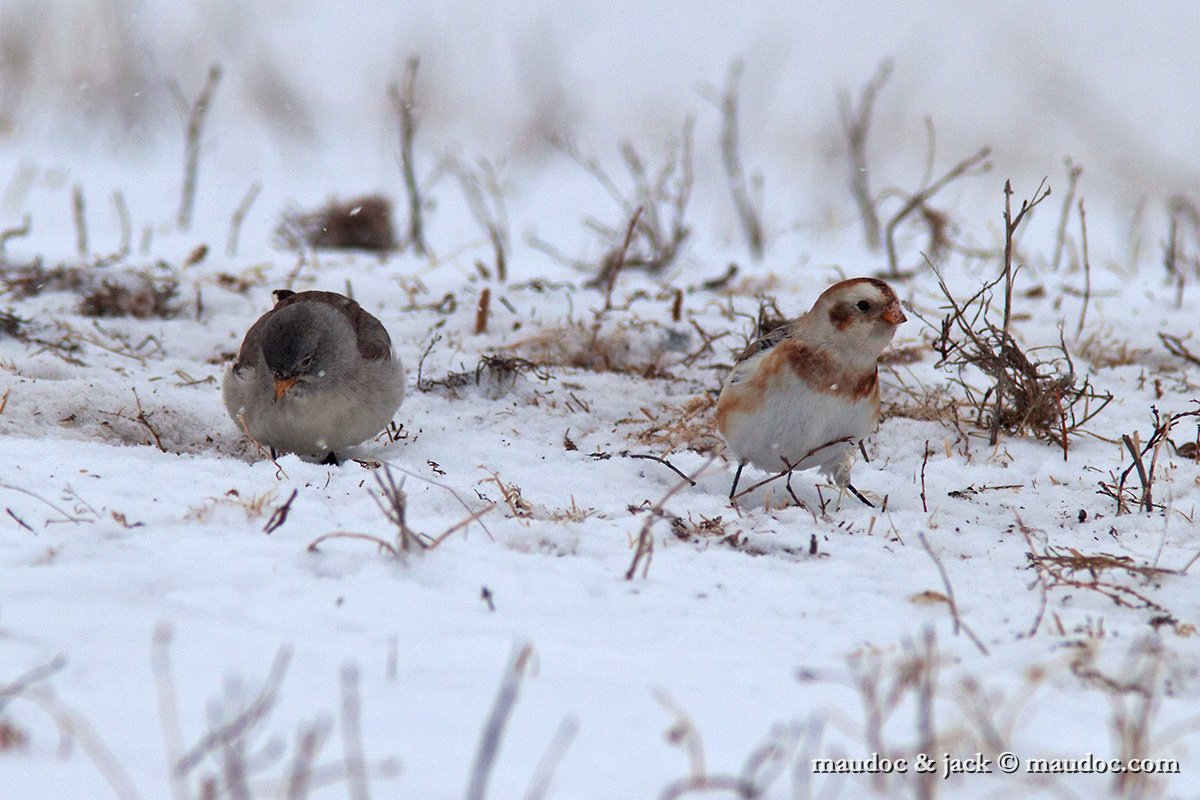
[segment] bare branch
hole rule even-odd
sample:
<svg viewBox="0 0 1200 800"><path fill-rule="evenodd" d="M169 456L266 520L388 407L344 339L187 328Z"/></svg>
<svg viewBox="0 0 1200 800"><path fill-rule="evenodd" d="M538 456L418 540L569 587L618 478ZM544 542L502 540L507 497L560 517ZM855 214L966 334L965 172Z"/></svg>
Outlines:
<svg viewBox="0 0 1200 800"><path fill-rule="evenodd" d="M722 128L720 141L722 160L735 208L752 257L756 260L761 260L764 252L764 233L762 221L762 177L760 173L754 174L748 181L742 163L739 144L738 123L738 87L744 68L744 64L740 59L730 63L724 94L711 98L721 114Z"/></svg>
<svg viewBox="0 0 1200 800"><path fill-rule="evenodd" d="M117 214L120 233L119 247L115 255L116 260L122 260L130 255L132 246L132 224L129 210L123 194L120 190L115 190L112 195L114 208Z"/></svg>
<svg viewBox="0 0 1200 800"><path fill-rule="evenodd" d="M251 184L238 206L232 214L227 242L226 253L228 257L233 258L237 253L241 229L245 219L262 188L260 183L256 182Z"/></svg>
<svg viewBox="0 0 1200 800"><path fill-rule="evenodd" d="M18 226L0 230L0 259L4 258L6 245L10 239L28 236L31 231L31 216L27 213L22 216L22 223Z"/></svg>
<svg viewBox="0 0 1200 800"><path fill-rule="evenodd" d="M80 185L76 184L72 187L72 201L73 219L75 228L77 253L82 258L86 258L89 253L89 248L85 201L83 190Z"/></svg>
<svg viewBox="0 0 1200 800"><path fill-rule="evenodd" d="M203 129L213 96L221 79L221 68L215 64L210 67L205 84L194 100L189 104L183 97L177 85L174 85L176 101L185 117L185 149L184 170L179 210L177 216L177 224L180 229L185 231L190 228L194 208L201 140Z"/></svg>
<svg viewBox="0 0 1200 800"><path fill-rule="evenodd" d="M991 165L987 160L990 155L990 148L984 147L971 156L961 161L938 179L910 197L888 222L885 229L885 238L890 272L894 277L901 274L895 240L895 232L900 223L916 210L925 208L928 201L948 184L978 168L980 172L988 171Z"/></svg>
<svg viewBox="0 0 1200 800"><path fill-rule="evenodd" d="M930 545L922 531L918 531L918 538L924 549L934 563L942 580L946 593L947 604L951 613L955 636L961 630L965 631L972 642L980 651L984 655L990 655L986 647L960 617L958 606L949 577L941 560Z"/></svg>
<svg viewBox="0 0 1200 800"><path fill-rule="evenodd" d="M866 147L874 104L878 93L891 75L893 64L889 59L880 63L874 76L863 88L857 105L852 104L848 92L843 91L839 97L839 106L843 128L848 142L850 158L850 183L852 195L858 206L868 247L875 252L881 245L881 229L874 198L870 192Z"/></svg>

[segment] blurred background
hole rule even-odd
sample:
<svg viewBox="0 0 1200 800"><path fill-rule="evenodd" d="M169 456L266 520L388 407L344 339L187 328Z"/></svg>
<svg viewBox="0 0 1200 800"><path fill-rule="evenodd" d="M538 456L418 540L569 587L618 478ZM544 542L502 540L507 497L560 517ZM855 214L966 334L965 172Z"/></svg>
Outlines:
<svg viewBox="0 0 1200 800"><path fill-rule="evenodd" d="M1005 178L1063 183L1066 157L1085 168L1082 185L1099 212L1127 216L1136 208L1157 209L1176 193L1193 194L1200 183L1200 10L1191 3L1160 2L1149 9L1111 0L1081 4L938 2L905 6L879 2L685 2L617 0L609 2L337 2L265 0L181 3L150 0L0 1L0 225L20 215L31 199L16 176L25 164L122 187L137 205L136 175L155 187L143 202L164 202L175 193L183 140L182 100L194 99L214 63L223 71L202 142L208 197L225 215L252 179L307 203L324 194L383 189L397 181L397 119L387 93L411 56L419 56L417 154L431 164L448 155L482 156L504 164L506 186L518 196L547 180L546 164L557 156L547 137L569 135L582 151L610 157L623 137L653 151L678 134L687 114L696 116L695 158L701 210L706 181L720 186L719 117L709 96L724 86L731 61L745 61L740 97L742 151L748 167L763 174L776 228L814 219L842 225L854 217L838 110L839 91L855 96L888 58L894 69L877 102L869 146L877 186L914 183L927 172L931 145L938 173L985 145L993 147L994 179L980 186L981 208L998 211L997 189ZM715 230L733 229L727 214L715 212L703 221ZM973 187L958 189L969 204Z"/></svg>

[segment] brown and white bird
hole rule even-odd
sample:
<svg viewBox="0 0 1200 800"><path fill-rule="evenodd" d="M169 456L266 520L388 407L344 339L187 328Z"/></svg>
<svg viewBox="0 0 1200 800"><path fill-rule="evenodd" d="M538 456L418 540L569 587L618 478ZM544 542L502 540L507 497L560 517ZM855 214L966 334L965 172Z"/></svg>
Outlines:
<svg viewBox="0 0 1200 800"><path fill-rule="evenodd" d="M241 428L242 421L252 437L275 452L290 452L327 463L338 464L337 451L366 441L388 425L404 397L404 373L399 359L393 354L390 337L381 322L353 300L334 292L277 290L273 295L276 305L249 327L236 360L224 374L223 399L230 415Z"/></svg>
<svg viewBox="0 0 1200 800"><path fill-rule="evenodd" d="M822 293L808 313L773 330L748 346L737 360L722 389L717 406L717 426L739 464L730 495L733 499L742 469L748 463L770 473L817 468L840 487L856 492L848 482L856 444L877 428L880 409L877 360L906 317L893 290L882 281L871 278L855 278L837 283Z"/></svg>

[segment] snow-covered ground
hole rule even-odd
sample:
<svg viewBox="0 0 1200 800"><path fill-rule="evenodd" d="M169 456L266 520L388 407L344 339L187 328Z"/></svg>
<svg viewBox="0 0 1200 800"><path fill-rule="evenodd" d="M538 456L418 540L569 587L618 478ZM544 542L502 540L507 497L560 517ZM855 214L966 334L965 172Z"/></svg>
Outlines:
<svg viewBox="0 0 1200 800"><path fill-rule="evenodd" d="M481 797L1196 797L1200 781L1197 416L1183 417L1143 461L1152 474L1152 512L1138 509L1144 487L1122 436L1143 448L1160 419L1197 410L1200 365L1168 351L1160 333L1198 354L1200 220L1195 219L1200 15L1186 3L1156 7L939 4L899 12L891 4L553 3L520 4L155 3L0 3L0 230L31 229L5 238L0 266L0 798ZM911 312L881 370L885 419L853 476L874 509L800 474L728 501L732 473L712 423L716 390L764 307L794 317L838 278L887 271L885 251L868 248L853 197L837 94L858 95L886 57L894 69L879 93L868 144L871 188L885 224L911 195L987 145L990 170L970 169L928 200L953 246L936 253L919 212L897 226L898 292ZM395 431L359 448L341 468L262 458L224 413L219 379L245 331L283 285L348 292L386 324L410 377ZM1063 341L1082 380L1113 400L1061 446L1005 433L993 447L932 347L947 307L927 254L960 300L1000 273L1005 179L1018 209L1045 178L1053 193L1018 228L1012 331L1033 358ZM623 231L628 214L563 147L596 159L625 194L632 184L617 145L627 139L656 176L693 115L692 186L682 250L661 274L625 269L610 297L535 241L595 270L608 249L587 219ZM430 253L290 252L275 236L283 213L375 191L392 198L398 235L408 230L395 113L387 94L418 54L416 151ZM764 258L750 257L722 170L718 96L740 57L740 150L746 171L763 175ZM195 219L186 231L176 224L185 135L172 89L190 103L213 62L223 69L203 131ZM508 278L499 281L492 248L456 174L483 175L482 157L502 190ZM376 500L384 464L404 487L408 526L440 544L396 556L366 538L317 538L347 532L398 542ZM1119 778L1108 772L1029 774L1029 760L1174 758L1177 774ZM110 283L165 302L166 315L90 317L82 300ZM814 760L873 756L908 759L905 774L814 775ZM989 758L991 774L941 775L948 759ZM230 256L231 214L260 185ZM115 191L129 211L129 252L116 258L124 237ZM74 196L81 200L87 253L79 253ZM1125 475L1125 507L1100 490ZM1174 219L1176 274L1164 269ZM1002 752L1020 759L1013 775L997 767Z"/></svg>

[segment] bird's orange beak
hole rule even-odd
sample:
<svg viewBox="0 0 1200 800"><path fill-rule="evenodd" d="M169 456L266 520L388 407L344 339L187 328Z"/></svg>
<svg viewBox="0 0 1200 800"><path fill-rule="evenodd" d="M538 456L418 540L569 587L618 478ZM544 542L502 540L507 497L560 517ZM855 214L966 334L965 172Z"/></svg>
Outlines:
<svg viewBox="0 0 1200 800"><path fill-rule="evenodd" d="M289 378L276 378L274 381L274 397L276 403L297 383L297 378L293 377Z"/></svg>
<svg viewBox="0 0 1200 800"><path fill-rule="evenodd" d="M892 325L898 325L908 320L899 303L893 303L886 308L881 316L882 319Z"/></svg>

